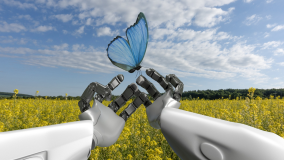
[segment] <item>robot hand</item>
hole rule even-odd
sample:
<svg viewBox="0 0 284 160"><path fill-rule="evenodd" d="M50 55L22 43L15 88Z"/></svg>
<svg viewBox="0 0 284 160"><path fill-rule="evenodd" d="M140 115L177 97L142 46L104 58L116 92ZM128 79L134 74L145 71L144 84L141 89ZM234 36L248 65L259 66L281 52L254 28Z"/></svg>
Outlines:
<svg viewBox="0 0 284 160"><path fill-rule="evenodd" d="M106 86L100 84L96 82L91 83L84 91L78 104L82 113L79 116L80 120L92 120L94 128L94 135L92 145L93 150L95 146L108 147L116 142L124 127L126 121L135 110L142 104L146 101L146 94L140 92L137 87L134 83L130 84L123 93L106 107L102 103L103 99L111 100L111 91L115 89L123 80L123 75L118 75L112 79L110 83ZM137 98L133 102L129 104L127 108L118 116L116 113L134 94ZM90 102L95 93L97 91L92 109L90 106Z"/></svg>
<svg viewBox="0 0 284 160"><path fill-rule="evenodd" d="M182 94L183 90L183 84L174 74L170 74L166 76L166 79L156 71L155 70L150 68L146 70L146 74L156 81L165 89L166 93L161 96L161 95L152 83L150 82L143 76L142 75L137 78L136 83L142 87L147 90L148 93L152 96L155 101L152 105L150 101L148 102L150 103L144 103L145 106L149 124L154 128L159 129L161 128L160 123L160 116L163 109L163 108L167 107L172 108L179 108L180 104L179 102L181 99ZM172 86L174 86L175 90L174 91Z"/></svg>

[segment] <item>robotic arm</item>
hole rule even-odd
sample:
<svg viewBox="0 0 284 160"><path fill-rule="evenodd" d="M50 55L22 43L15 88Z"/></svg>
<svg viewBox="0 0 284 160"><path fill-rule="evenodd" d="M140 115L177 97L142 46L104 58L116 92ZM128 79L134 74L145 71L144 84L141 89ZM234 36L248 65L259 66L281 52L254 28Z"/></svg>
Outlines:
<svg viewBox="0 0 284 160"><path fill-rule="evenodd" d="M91 149L95 149L95 146L107 147L115 143L118 138L124 127L125 122L136 110L141 104L149 102L145 93L140 92L136 85L133 83L128 86L122 94L108 105L108 107L104 106L101 102L105 98L110 101L111 95L111 91L119 85L123 79L123 75L119 75L114 78L111 81L106 87L96 82L89 85L84 92L81 97L81 99L78 104L82 113L78 116L81 121L87 120L91 120L93 123L93 127L94 135ZM128 105L128 107L118 116L115 114L134 94L136 97L134 101ZM94 103L91 109L89 103L94 95L95 92L97 92Z"/></svg>
<svg viewBox="0 0 284 160"><path fill-rule="evenodd" d="M181 159L188 160L271 160L284 160L284 139L275 134L257 129L243 124L231 122L210 117L182 110L178 109L181 103L179 103L183 88L183 83L173 74L166 76L166 79L153 69L147 69L146 74L156 81L165 89L166 93L161 96L152 83L148 81L145 77L141 76L137 78L137 84L146 89L149 94L155 99L154 103L146 107L145 105L149 123L153 128L160 129L171 147ZM170 84L175 87L174 92Z"/></svg>
<svg viewBox="0 0 284 160"><path fill-rule="evenodd" d="M103 99L111 100L111 91L117 87L123 80L123 75L118 75L112 79L110 83L106 86L100 84L96 82L91 83L84 91L78 104L82 114L79 115L80 121L41 127L5 132L0 132L0 160L81 160L88 159L91 150L95 148L95 146L107 147L115 143L122 131L126 120L130 117L141 104L149 102L145 93L140 92L135 84L130 84L122 94L107 107L101 103ZM119 116L115 114L133 95L136 95L136 99L131 103L128 106ZM89 104L93 97L96 91L97 94L92 109Z"/></svg>

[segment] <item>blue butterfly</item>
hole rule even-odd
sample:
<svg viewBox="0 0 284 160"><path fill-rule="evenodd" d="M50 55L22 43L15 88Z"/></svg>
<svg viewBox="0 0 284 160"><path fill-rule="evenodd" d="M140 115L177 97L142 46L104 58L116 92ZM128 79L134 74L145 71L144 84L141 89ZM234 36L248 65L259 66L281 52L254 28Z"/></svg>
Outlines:
<svg viewBox="0 0 284 160"><path fill-rule="evenodd" d="M148 27L146 19L143 13L141 12L140 12L135 23L128 28L127 27L126 34L127 40L126 40L120 36L118 36L112 40L108 46L107 51L107 55L111 62L116 66L122 69L131 73L132 73L136 70L138 70L141 68L140 64L142 61L144 57L146 50L148 42Z"/></svg>

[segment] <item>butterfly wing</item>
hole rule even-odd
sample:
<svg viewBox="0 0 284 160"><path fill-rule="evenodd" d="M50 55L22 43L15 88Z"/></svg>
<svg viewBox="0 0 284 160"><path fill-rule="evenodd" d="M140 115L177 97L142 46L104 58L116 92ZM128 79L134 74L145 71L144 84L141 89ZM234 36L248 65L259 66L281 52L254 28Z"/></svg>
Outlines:
<svg viewBox="0 0 284 160"><path fill-rule="evenodd" d="M144 58L148 42L148 27L146 18L142 12L140 12L135 23L127 29L126 34L127 38L131 48L135 62L136 65L134 66L139 66L143 59Z"/></svg>
<svg viewBox="0 0 284 160"><path fill-rule="evenodd" d="M130 47L127 41L123 38L119 36L118 36L108 45L107 52L108 57L113 64L122 69L128 71L134 68L135 68L136 64Z"/></svg>
<svg viewBox="0 0 284 160"><path fill-rule="evenodd" d="M113 64L122 69L128 71L132 70L132 71L139 66L143 59L146 51L148 40L148 27L146 19L143 13L141 11L135 23L127 29L126 34L128 40L126 40L122 37L118 36L108 45L107 52L108 57Z"/></svg>

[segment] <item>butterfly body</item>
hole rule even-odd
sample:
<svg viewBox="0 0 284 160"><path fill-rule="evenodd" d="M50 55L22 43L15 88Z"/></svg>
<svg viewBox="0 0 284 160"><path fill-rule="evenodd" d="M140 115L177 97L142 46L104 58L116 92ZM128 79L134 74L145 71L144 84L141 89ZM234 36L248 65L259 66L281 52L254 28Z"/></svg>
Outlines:
<svg viewBox="0 0 284 160"><path fill-rule="evenodd" d="M131 73L132 73L136 70L138 70L141 68L140 64L144 58L148 42L148 27L146 19L143 13L141 12L140 12L135 23L128 28L127 27L126 34L127 40L126 40L120 36L115 37L110 43L108 46L107 51L107 55L111 62L116 66L122 69Z"/></svg>

